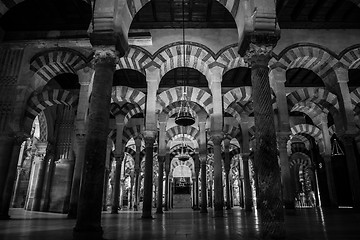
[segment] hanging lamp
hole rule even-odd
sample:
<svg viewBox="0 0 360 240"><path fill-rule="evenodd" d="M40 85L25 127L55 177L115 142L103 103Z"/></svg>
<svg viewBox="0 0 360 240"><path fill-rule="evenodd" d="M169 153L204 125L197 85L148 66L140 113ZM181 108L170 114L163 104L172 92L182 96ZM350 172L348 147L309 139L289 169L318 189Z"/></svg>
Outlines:
<svg viewBox="0 0 360 240"><path fill-rule="evenodd" d="M341 148L341 147L337 141L336 137L333 142L331 153L331 156L344 156L344 153L342 149Z"/></svg>
<svg viewBox="0 0 360 240"><path fill-rule="evenodd" d="M178 156L178 159L181 161L185 161L189 160L190 157L189 156L186 150L185 152L185 149L187 149L187 145L185 143L185 138L183 133L182 140L181 148L181 152Z"/></svg>
<svg viewBox="0 0 360 240"><path fill-rule="evenodd" d="M185 46L185 37L184 8L184 0L182 2L182 30L183 54L183 66L182 70L183 72L182 76L183 82L183 92L181 101L180 110L175 118L175 122L177 125L184 126L189 126L194 124L195 123L195 119L193 115L192 114L191 108L187 98L187 89L185 85L185 80L184 76L185 76L184 72L185 62L185 53L186 55Z"/></svg>

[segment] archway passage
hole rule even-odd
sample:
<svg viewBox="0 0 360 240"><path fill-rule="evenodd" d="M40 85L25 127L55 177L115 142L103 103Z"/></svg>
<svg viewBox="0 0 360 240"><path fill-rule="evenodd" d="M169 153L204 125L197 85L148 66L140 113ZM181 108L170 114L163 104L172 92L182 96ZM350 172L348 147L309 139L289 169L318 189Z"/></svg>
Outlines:
<svg viewBox="0 0 360 240"><path fill-rule="evenodd" d="M191 208L191 171L189 167L185 165L179 165L174 169L173 174L173 204L174 208Z"/></svg>

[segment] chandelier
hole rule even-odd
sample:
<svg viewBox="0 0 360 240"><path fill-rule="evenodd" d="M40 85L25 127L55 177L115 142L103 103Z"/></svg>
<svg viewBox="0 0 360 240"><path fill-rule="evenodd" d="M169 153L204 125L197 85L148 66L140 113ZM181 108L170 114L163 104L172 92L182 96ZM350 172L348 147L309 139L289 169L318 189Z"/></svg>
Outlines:
<svg viewBox="0 0 360 240"><path fill-rule="evenodd" d="M183 60L183 66L182 70L183 72L182 76L183 80L183 92L181 101L180 110L175 118L175 122L177 125L184 126L189 126L194 124L195 123L195 119L193 115L192 114L191 108L188 101L187 96L187 89L185 85L185 76L184 72L185 62L185 53L186 55L185 46L185 33L184 12L184 0L182 2L182 30Z"/></svg>
<svg viewBox="0 0 360 240"><path fill-rule="evenodd" d="M333 142L332 148L331 151L331 156L344 156L344 153L336 139L336 137Z"/></svg>
<svg viewBox="0 0 360 240"><path fill-rule="evenodd" d="M188 153L187 150L187 145L185 144L185 140L184 133L182 137L181 152L177 157L180 161L186 161L190 159L188 158L190 158Z"/></svg>

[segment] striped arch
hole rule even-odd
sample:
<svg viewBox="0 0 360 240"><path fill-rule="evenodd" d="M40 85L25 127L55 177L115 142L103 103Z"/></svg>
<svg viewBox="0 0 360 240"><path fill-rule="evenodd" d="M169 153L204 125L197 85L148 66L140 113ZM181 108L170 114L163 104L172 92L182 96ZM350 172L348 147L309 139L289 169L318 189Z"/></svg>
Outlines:
<svg viewBox="0 0 360 240"><path fill-rule="evenodd" d="M352 48L343 54L342 59L341 57L340 61L345 68L348 69L359 69L360 67L360 46L356 46L355 48ZM360 3L360 0L359 1Z"/></svg>
<svg viewBox="0 0 360 240"><path fill-rule="evenodd" d="M85 66L87 62L86 58L80 53L72 49L64 48L58 48L56 49L49 50L36 54L30 61L30 68L35 74L37 76L41 79L46 83L47 82L56 76L63 73L71 73L76 74L76 71Z"/></svg>
<svg viewBox="0 0 360 240"><path fill-rule="evenodd" d="M304 113L309 116L312 120L314 124L314 125L319 126L321 123L321 119L317 117L322 114L328 114L328 110L327 109L323 109L318 105L313 102L305 101L307 102L300 102L294 105L290 112L292 112L296 111Z"/></svg>
<svg viewBox="0 0 360 240"><path fill-rule="evenodd" d="M188 99L189 102L193 102L198 104L200 106L206 111L209 116L213 113L212 97L210 94L203 90L199 88L186 86L186 95ZM160 113L168 106L172 103L174 102L181 101L183 96L184 88L182 85L181 87L177 87L171 88L159 94L157 97L158 108Z"/></svg>
<svg viewBox="0 0 360 240"><path fill-rule="evenodd" d="M136 104L126 103L120 107L119 106L118 104L114 103L111 104L110 112L112 115L116 117L118 115L124 116L123 117L124 125L126 125L129 120L135 115L141 113L143 113L142 109Z"/></svg>
<svg viewBox="0 0 360 240"><path fill-rule="evenodd" d="M124 86L117 86L112 88L112 95L111 93L112 102L121 102L123 101L131 103L135 105L138 105L143 112L145 111L146 99L146 95L142 92L132 88Z"/></svg>
<svg viewBox="0 0 360 240"><path fill-rule="evenodd" d="M357 117L359 117L360 113L360 87L351 92L351 101L353 109L354 115Z"/></svg>
<svg viewBox="0 0 360 240"><path fill-rule="evenodd" d="M194 167L193 160L190 159L186 161L181 161L177 159L173 159L171 162L170 169L170 174L172 175L175 168L179 166L185 166L189 167L192 173L196 172L195 171Z"/></svg>
<svg viewBox="0 0 360 240"><path fill-rule="evenodd" d="M333 72L333 68L338 62L333 53L329 52L325 50L319 46L313 45L301 45L297 44L292 47L288 48L281 53L280 54L281 58L277 61L273 59L270 62L271 69L272 68L280 67L286 70L294 68L302 68L307 69L312 71L320 77L328 87L329 86L337 84L337 80L332 78L327 78L329 74Z"/></svg>
<svg viewBox="0 0 360 240"><path fill-rule="evenodd" d="M177 145L173 147L172 147L170 151L170 159L172 159L178 155L182 154L184 150L185 151L188 151L189 156L192 158L194 158L195 154L194 149L191 147L187 145L185 148L181 145Z"/></svg>
<svg viewBox="0 0 360 240"><path fill-rule="evenodd" d="M230 139L230 140L234 138L239 138L237 137L241 136L241 130L237 127L230 125L227 124L223 126L223 132L225 135L225 137Z"/></svg>
<svg viewBox="0 0 360 240"><path fill-rule="evenodd" d="M229 91L223 96L223 104L224 110L226 110L232 102L247 102L251 100L252 100L252 87L238 87L240 88L236 88Z"/></svg>
<svg viewBox="0 0 360 240"><path fill-rule="evenodd" d="M127 142L132 138L134 138L140 134L141 132L141 126L139 125L135 125L137 126L128 127L124 128L123 133L122 140L123 146L126 146Z"/></svg>
<svg viewBox="0 0 360 240"><path fill-rule="evenodd" d="M167 130L166 134L166 138L169 140L171 140L175 138L176 136L181 135L183 134L191 137L190 139L196 141L198 137L199 133L199 131L195 128L191 126L184 127L176 125L176 126L173 127Z"/></svg>
<svg viewBox="0 0 360 240"><path fill-rule="evenodd" d="M305 101L311 101L318 105L327 110L334 115L337 115L339 111L339 105L337 96L323 88L302 88L304 89L299 89L287 95L287 101L289 110L290 112L294 105L300 102Z"/></svg>
<svg viewBox="0 0 360 240"><path fill-rule="evenodd" d="M218 62L223 69L222 75L223 74L224 75L227 71L240 67L249 67L247 63L246 64L244 60L238 53L238 46L239 45L235 44L225 48L220 51L221 53L217 59L216 61Z"/></svg>
<svg viewBox="0 0 360 240"><path fill-rule="evenodd" d="M211 66L216 62L213 56L214 54L208 50L200 46L191 44L187 42L185 46L185 54L184 51L184 47L182 43L178 43L175 45L171 45L163 50L157 53L154 58L153 63L156 67L160 69L160 79L168 72L176 68L183 67L187 67L192 68L197 70L205 76L209 76ZM184 54L185 56L185 65L184 62Z"/></svg>
<svg viewBox="0 0 360 240"><path fill-rule="evenodd" d="M291 128L292 135L296 135L302 133L309 134L307 135L313 136L316 141L321 141L323 138L321 130L317 127L313 125L307 124L300 124Z"/></svg>
<svg viewBox="0 0 360 240"><path fill-rule="evenodd" d="M177 101L177 102L172 103L166 107L163 111L163 113L170 117L176 113L178 113L182 107L182 103L181 101ZM202 111L202 108L197 104L193 102L188 102L190 107L191 114L194 116L198 115L196 114Z"/></svg>
<svg viewBox="0 0 360 240"><path fill-rule="evenodd" d="M241 119L244 114L249 115L253 112L253 102L251 100L244 104L244 105L238 102L234 102L230 104L226 110L223 110L227 113L231 115L240 123L241 121Z"/></svg>
<svg viewBox="0 0 360 240"><path fill-rule="evenodd" d="M240 148L236 148L231 151L230 152L230 159L231 159L235 156L239 154L241 154L241 149Z"/></svg>
<svg viewBox="0 0 360 240"><path fill-rule="evenodd" d="M297 165L302 166L306 169L306 168L310 168L312 167L312 163L310 157L306 154L301 152L298 152L294 153L289 157L290 167L292 167L297 164Z"/></svg>
<svg viewBox="0 0 360 240"><path fill-rule="evenodd" d="M152 60L151 59L150 54L143 49L135 46L130 46L128 50L123 57L119 58L119 61L117 65L117 70L120 69L130 69L135 70L145 75L145 68L150 64Z"/></svg>
<svg viewBox="0 0 360 240"><path fill-rule="evenodd" d="M305 136L298 134L294 135L291 135L290 138L292 138L288 141L288 145L289 144L297 142L301 142L305 144L305 148L308 150L310 150L310 142Z"/></svg>
<svg viewBox="0 0 360 240"><path fill-rule="evenodd" d="M131 148L129 147L125 147L124 153L126 153L132 157L134 160L135 158L136 152Z"/></svg>
<svg viewBox="0 0 360 240"><path fill-rule="evenodd" d="M44 91L38 94L31 97L28 101L27 107L25 111L25 117L24 121L25 127L31 129L32 123L36 116L41 112L48 107L59 104L63 104L67 106L75 108L77 104L78 100L77 96L73 95L70 91L59 89L51 89L53 90Z"/></svg>

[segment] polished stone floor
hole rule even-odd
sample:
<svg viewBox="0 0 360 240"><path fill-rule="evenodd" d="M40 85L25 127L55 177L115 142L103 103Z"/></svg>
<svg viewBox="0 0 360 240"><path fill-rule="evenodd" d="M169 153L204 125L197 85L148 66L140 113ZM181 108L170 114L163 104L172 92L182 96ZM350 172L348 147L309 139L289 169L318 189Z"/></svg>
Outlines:
<svg viewBox="0 0 360 240"><path fill-rule="evenodd" d="M201 214L200 212L189 209L174 209L161 215L154 214L154 219L141 219L141 212L122 211L117 216L106 212L103 213L102 223L105 239L124 240L140 239L153 240L159 240L163 239L176 240L184 239L209 240L242 239L246 240L259 239L259 225L256 212L246 213L245 211L235 207L234 209L225 211L224 218L214 218L211 208L208 214ZM286 215L285 222L287 234L287 239L296 240L310 239L319 240L356 240L360 239L360 213L350 209L345 209L325 210L319 208L315 209L297 209L295 215ZM0 221L0 240L32 239L47 240L68 240L72 239L72 229L75 224L75 220L66 219L66 215L61 214L30 212L19 209L11 209L10 213L13 219Z"/></svg>

